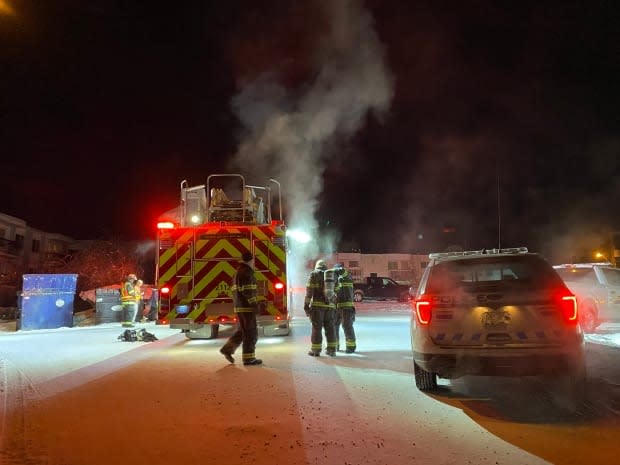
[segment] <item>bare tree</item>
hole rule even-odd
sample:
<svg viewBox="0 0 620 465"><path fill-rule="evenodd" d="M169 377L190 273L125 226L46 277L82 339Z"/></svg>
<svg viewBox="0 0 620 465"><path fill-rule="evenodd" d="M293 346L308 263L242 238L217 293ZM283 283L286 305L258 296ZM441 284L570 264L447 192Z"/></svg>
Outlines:
<svg viewBox="0 0 620 465"><path fill-rule="evenodd" d="M127 274L134 273L141 277L143 273L143 268L141 264L142 256L136 252L135 245L131 243L111 240L113 241L94 241L88 248L78 252L63 265L56 268L55 273L71 273L78 274L77 292L120 283Z"/></svg>

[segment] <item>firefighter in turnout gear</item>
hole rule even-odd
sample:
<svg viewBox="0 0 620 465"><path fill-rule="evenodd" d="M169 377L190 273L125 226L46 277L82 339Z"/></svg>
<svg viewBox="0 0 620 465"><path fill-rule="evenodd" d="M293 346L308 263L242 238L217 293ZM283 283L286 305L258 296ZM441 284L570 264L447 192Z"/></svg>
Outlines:
<svg viewBox="0 0 620 465"><path fill-rule="evenodd" d="M355 310L353 298L354 292L354 287L353 280L349 272L344 268L342 264L338 263L334 267L337 278L336 279L335 290L337 298L335 321L335 333L337 344L337 350L340 350L339 337L341 324L343 329L345 337L345 353L353 353L356 349L356 341L355 332L353 326L355 319Z"/></svg>
<svg viewBox="0 0 620 465"><path fill-rule="evenodd" d="M141 289L144 283L142 279L136 279L134 286L134 291L136 302L136 311L135 322L142 322L143 316L143 309L144 305L143 301L144 291Z"/></svg>
<svg viewBox="0 0 620 465"><path fill-rule="evenodd" d="M127 275L126 279L121 285L120 291L122 311L122 327L132 327L137 313L138 306L136 298L136 289L135 285L138 277L132 273Z"/></svg>
<svg viewBox="0 0 620 465"><path fill-rule="evenodd" d="M233 284L231 288L234 308L238 321L237 329L229 338L220 351L230 363L235 363L232 356L237 348L242 344L242 360L244 365L261 365L263 360L255 358L255 347L258 335L256 314L264 307L264 301L259 301L257 294L257 287L253 264L254 257L251 253L247 252L242 255L242 261L233 277Z"/></svg>
<svg viewBox="0 0 620 465"><path fill-rule="evenodd" d="M311 337L311 350L307 353L312 356L319 356L322 349L322 334L324 329L327 342L326 349L326 353L331 356L335 356L337 345L334 322L335 312L335 303L331 300L331 296L325 292L325 274L327 270L326 262L323 260L318 260L315 265L315 269L309 275L306 286L306 293L304 301L304 310L306 314L310 319L312 324Z"/></svg>

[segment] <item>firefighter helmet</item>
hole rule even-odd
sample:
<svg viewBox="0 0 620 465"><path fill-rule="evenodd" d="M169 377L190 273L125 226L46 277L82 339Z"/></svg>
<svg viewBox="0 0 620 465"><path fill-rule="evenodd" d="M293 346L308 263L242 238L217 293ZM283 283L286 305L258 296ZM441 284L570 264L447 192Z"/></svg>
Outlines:
<svg viewBox="0 0 620 465"><path fill-rule="evenodd" d="M315 268L317 270L326 270L327 268L326 262L324 260L320 259L316 261Z"/></svg>

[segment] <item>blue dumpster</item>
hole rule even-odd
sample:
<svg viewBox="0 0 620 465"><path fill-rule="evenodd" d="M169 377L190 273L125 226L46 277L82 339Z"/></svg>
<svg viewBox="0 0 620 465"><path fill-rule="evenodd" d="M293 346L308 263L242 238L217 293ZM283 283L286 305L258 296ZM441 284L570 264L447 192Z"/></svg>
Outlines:
<svg viewBox="0 0 620 465"><path fill-rule="evenodd" d="M78 274L25 274L23 278L20 318L18 322L18 330L50 329L73 326L73 308Z"/></svg>

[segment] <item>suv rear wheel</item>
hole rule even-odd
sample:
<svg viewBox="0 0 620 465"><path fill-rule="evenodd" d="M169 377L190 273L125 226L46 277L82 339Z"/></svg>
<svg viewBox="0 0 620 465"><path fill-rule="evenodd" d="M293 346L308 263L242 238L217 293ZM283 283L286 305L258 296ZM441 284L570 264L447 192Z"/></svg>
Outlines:
<svg viewBox="0 0 620 465"><path fill-rule="evenodd" d="M437 374L432 372L428 372L423 369L414 361L414 375L417 388L422 391L437 391Z"/></svg>
<svg viewBox="0 0 620 465"><path fill-rule="evenodd" d="M586 373L584 368L576 368L571 372L563 375L544 378L551 391L556 405L566 411L573 414L578 414L583 410L586 399L587 390Z"/></svg>

